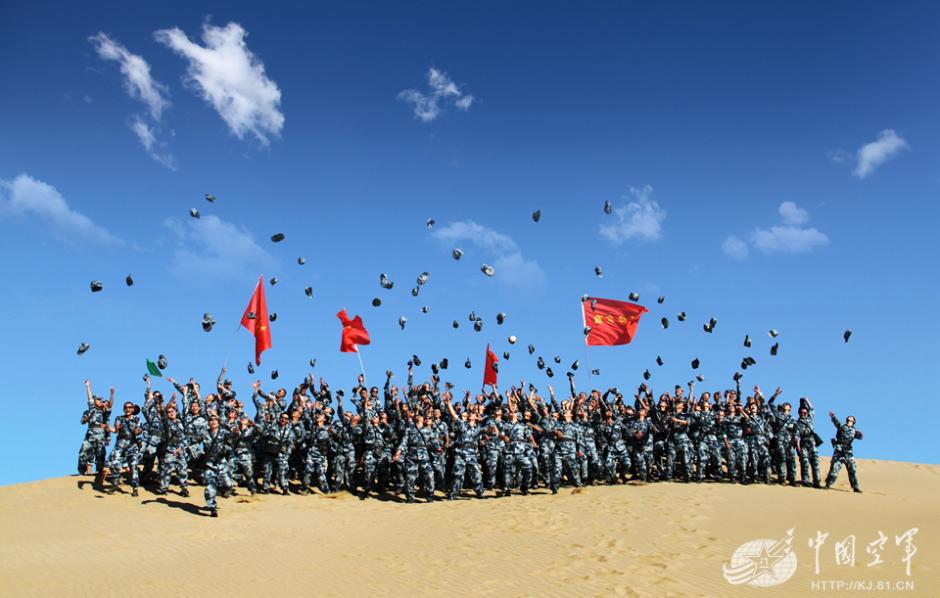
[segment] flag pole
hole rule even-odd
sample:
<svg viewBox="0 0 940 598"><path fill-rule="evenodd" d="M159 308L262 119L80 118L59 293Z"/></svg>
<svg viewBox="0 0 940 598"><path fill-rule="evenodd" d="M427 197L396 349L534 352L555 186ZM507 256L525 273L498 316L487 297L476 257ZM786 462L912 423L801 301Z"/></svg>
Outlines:
<svg viewBox="0 0 940 598"><path fill-rule="evenodd" d="M364 369L363 361L359 349L359 345L356 345L356 353L359 360L361 372L363 376L363 380L365 384L366 382L366 377Z"/></svg>
<svg viewBox="0 0 940 598"><path fill-rule="evenodd" d="M589 388L593 385L591 366L588 355L588 335L583 334L583 329L582 330L582 334L584 338L584 342L583 357L587 365L589 381ZM584 303L582 300L580 303L580 311L582 316L583 328L587 327L587 322L585 314Z"/></svg>

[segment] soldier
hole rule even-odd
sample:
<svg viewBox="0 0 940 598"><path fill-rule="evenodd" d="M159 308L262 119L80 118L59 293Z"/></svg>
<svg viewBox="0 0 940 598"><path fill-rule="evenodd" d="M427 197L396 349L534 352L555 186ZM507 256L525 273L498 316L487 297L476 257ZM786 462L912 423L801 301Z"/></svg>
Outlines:
<svg viewBox="0 0 940 598"><path fill-rule="evenodd" d="M687 404L677 398L676 410L668 420L672 431L669 438L667 474L670 480L674 465L677 458L682 469L683 478L686 483L691 482L691 473L693 457L692 446L688 434L692 418L686 408Z"/></svg>
<svg viewBox="0 0 940 598"><path fill-rule="evenodd" d="M146 423L145 430L146 434L142 438L142 444L140 454L140 459L142 466L140 477L145 483L151 474L157 459L163 452L164 445L163 440L165 412L163 394L159 391L151 391L149 374L144 377L146 383L145 400L143 411Z"/></svg>
<svg viewBox="0 0 940 598"><path fill-rule="evenodd" d="M556 438L557 423L548 406L543 404L539 410L537 420L533 423L527 424L536 432L539 451L540 470L545 484L551 489L552 493L556 494L561 484L561 463L557 453Z"/></svg>
<svg viewBox="0 0 940 598"><path fill-rule="evenodd" d="M558 452L563 470L562 474L566 471L570 481L577 487L582 487L583 483L581 476L580 459L584 457L579 445L580 433L577 425L573 420L573 415L570 409L565 409L562 414L563 421L559 425L555 433L557 444ZM559 485L561 482L561 475L558 475Z"/></svg>
<svg viewBox="0 0 940 598"><path fill-rule="evenodd" d="M405 454L405 486L406 502L414 504L414 485L420 473L426 493L427 502L434 502L434 474L430 463L429 448L430 444L429 431L424 424L424 417L420 414L416 414L413 420L406 422L399 444L393 457L393 462L399 462L403 453Z"/></svg>
<svg viewBox="0 0 940 598"><path fill-rule="evenodd" d="M362 484L363 490L361 498L365 499L373 489L376 480L377 468L382 455L386 448L383 434L378 413L371 411L367 408L365 412L373 414L369 421L363 424L360 438L362 457Z"/></svg>
<svg viewBox="0 0 940 598"><path fill-rule="evenodd" d="M289 486L288 475L290 454L296 441L293 428L290 424L290 418L286 412L282 412L279 416L276 424L270 424L266 427L263 437L263 480L262 493L269 493L275 466L277 471L277 484L283 495L289 495Z"/></svg>
<svg viewBox="0 0 940 598"><path fill-rule="evenodd" d="M319 410L314 416L314 424L308 433L308 444L301 493L305 494L309 493L309 488L312 476L316 475L318 486L322 493L327 494L331 492L327 477L327 456L330 450L331 442L331 436L326 414Z"/></svg>
<svg viewBox="0 0 940 598"><path fill-rule="evenodd" d="M751 402L743 412L746 421L744 425L744 435L748 448L748 474L750 479L756 482L760 480L766 484L770 484L771 472L771 460L768 445L769 423L759 413L759 407L757 402Z"/></svg>
<svg viewBox="0 0 940 598"><path fill-rule="evenodd" d="M748 455L748 448L743 438L743 428L746 421L741 404L728 403L728 413L721 418L719 422L722 431L723 441L727 457L728 476L732 484L739 481L744 483L746 479L746 471Z"/></svg>
<svg viewBox="0 0 940 598"><path fill-rule="evenodd" d="M628 421L626 433L630 443L630 453L632 462L635 467L635 475L646 482L650 482L650 474L649 470L652 454L653 430L652 425L648 417L648 410L642 406L637 410L636 420Z"/></svg>
<svg viewBox="0 0 940 598"><path fill-rule="evenodd" d="M509 423L502 439L507 444L504 466L504 487L503 496L510 496L514 478L519 480L520 491L524 495L528 494L533 470L532 464L527 453L527 445L537 447L530 430L519 418L519 412L512 409L509 413Z"/></svg>
<svg viewBox="0 0 940 598"><path fill-rule="evenodd" d="M218 414L212 414L208 421L208 428L202 438L206 460L206 484L204 494L207 508L209 508L211 517L218 517L218 507L216 498L219 488L226 495L233 485L226 460L231 440L229 432L220 426Z"/></svg>
<svg viewBox="0 0 940 598"><path fill-rule="evenodd" d="M626 431L623 423L615 418L612 410L608 409L605 411L604 422L600 428L600 435L605 439L606 452L605 459L607 484L614 484L619 468L623 477L630 473L632 465L626 439Z"/></svg>
<svg viewBox="0 0 940 598"><path fill-rule="evenodd" d="M109 400L105 401L102 397L92 394L89 380L85 380L87 407L81 418L81 423L88 426L80 449L78 463L78 474L88 475L91 473L92 463L94 463L96 477L93 486L100 489L102 484L107 450L109 442L108 425L114 398L114 388L111 386Z"/></svg>
<svg viewBox="0 0 940 598"><path fill-rule="evenodd" d="M594 427L589 419L589 412L583 408L578 411L578 420L581 436L579 440L579 447L583 455L580 459L581 471L581 478L584 483L590 483L600 478L603 468L597 448L596 435Z"/></svg>
<svg viewBox="0 0 940 598"><path fill-rule="evenodd" d="M809 399L803 396L800 400L800 406L798 412L798 418L795 423L801 474L801 483L805 486L810 486L810 471L812 474L812 485L817 488L821 487L818 451L818 446L823 443L814 430L814 421L815 411Z"/></svg>
<svg viewBox="0 0 940 598"><path fill-rule="evenodd" d="M796 484L795 478L796 472L796 453L795 449L796 441L796 426L791 414L791 403L784 403L775 409L774 401L783 391L778 387L767 403L773 426L773 431L775 442L775 459L777 464L778 484L784 484L786 480L792 485ZM756 398L760 396L759 388L755 387Z"/></svg>
<svg viewBox="0 0 940 598"><path fill-rule="evenodd" d="M696 482L702 482L706 474L712 479L720 479L722 475L721 453L717 435L718 425L717 416L709 401L710 397L709 392L702 393L700 404L700 410L695 412L692 419L693 429L696 429L699 442L697 459Z"/></svg>
<svg viewBox="0 0 940 598"><path fill-rule="evenodd" d="M844 425L840 423L834 412L829 411L829 415L833 424L836 428L836 436L832 439L833 453L830 463L830 467L824 488L829 489L836 480L843 463L848 471L849 481L855 493L862 493L858 483L852 445L854 440L862 440L863 433L855 429L855 417L851 415L846 418Z"/></svg>
<svg viewBox="0 0 940 598"><path fill-rule="evenodd" d="M670 423L669 405L666 398L669 395L662 395L659 400L656 408L652 413L651 419L652 431L652 458L657 474L657 480L671 480L672 476L671 464L668 458L669 448L668 440L671 428Z"/></svg>
<svg viewBox="0 0 940 598"><path fill-rule="evenodd" d="M166 419L164 431L164 452L160 459L160 482L157 494L166 494L173 474L177 476L181 488L180 495L184 497L189 497L188 485L187 448L187 438L183 423L179 418L176 404L172 400L166 409Z"/></svg>
<svg viewBox="0 0 940 598"><path fill-rule="evenodd" d="M254 495L256 491L256 483L254 469L254 458L253 449L257 434L257 428L254 423L247 415L243 415L234 431L233 452L233 469L234 475L240 475L248 488L250 494Z"/></svg>
<svg viewBox="0 0 940 598"><path fill-rule="evenodd" d="M183 395L183 422L187 440L187 461L189 466L191 478L201 480L204 467L204 458L202 446L202 439L204 432L208 430L208 421L204 414L205 410L201 399L198 393L198 385L194 385L192 393L186 391Z"/></svg>
<svg viewBox="0 0 940 598"><path fill-rule="evenodd" d="M113 427L108 430L116 435L117 439L108 463L107 473L113 486L112 491L119 486L122 468L126 467L130 475L130 480L132 488L132 496L137 496L139 481L137 464L139 457L138 437L143 433L138 415L140 411L139 406L127 401L123 406L124 414L116 418Z"/></svg>
<svg viewBox="0 0 940 598"><path fill-rule="evenodd" d="M478 453L482 429L478 424L478 415L474 412L463 412L459 419L451 403L449 393L445 393L445 405L454 423L453 427L455 436L454 447L454 460L452 472L452 481L450 491L447 496L449 501L459 496L466 476L468 473L477 498L482 498L483 492L482 472L478 460Z"/></svg>
<svg viewBox="0 0 940 598"><path fill-rule="evenodd" d="M503 463L503 453L505 449L505 444L502 439L505 434L505 423L503 419L503 410L501 405L496 405L491 416L484 422L483 448L485 471L484 487L491 490L496 488L499 469Z"/></svg>

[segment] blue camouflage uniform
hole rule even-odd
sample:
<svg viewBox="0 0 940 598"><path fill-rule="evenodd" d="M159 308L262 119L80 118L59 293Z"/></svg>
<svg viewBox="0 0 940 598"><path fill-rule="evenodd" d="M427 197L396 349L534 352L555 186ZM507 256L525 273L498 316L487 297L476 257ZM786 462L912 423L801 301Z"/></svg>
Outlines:
<svg viewBox="0 0 940 598"><path fill-rule="evenodd" d="M122 415L116 418L114 426L117 430L117 439L108 462L110 482L115 485L119 484L122 468L128 467L132 489L137 490L139 484L138 465L139 456L138 435L141 430L140 418L136 415L130 416Z"/></svg>
<svg viewBox="0 0 940 598"><path fill-rule="evenodd" d="M215 434L208 430L204 432L202 439L206 459L205 470L205 489L204 494L207 507L215 512L217 508L216 497L220 488L225 495L233 486L227 462L227 457L231 440L231 435L229 431L220 425Z"/></svg>
<svg viewBox="0 0 940 598"><path fill-rule="evenodd" d="M477 497L482 497L483 487L482 473L479 463L478 454L480 439L483 429L478 425L458 420L453 427L455 438L454 460L452 472L452 483L449 498L458 496L463 485L465 477L468 474Z"/></svg>
<svg viewBox="0 0 940 598"><path fill-rule="evenodd" d="M743 428L745 421L744 415L725 415L721 421L721 429L723 440L727 442L726 452L728 476L731 481L745 481L748 455L748 447L743 438Z"/></svg>
<svg viewBox="0 0 940 598"><path fill-rule="evenodd" d="M698 442L696 482L702 482L706 473L710 470L716 479L721 477L721 447L717 435L717 416L715 412L703 410L693 415L693 424L697 430Z"/></svg>
<svg viewBox="0 0 940 598"><path fill-rule="evenodd" d="M826 488L830 487L836 480L843 464L847 469L849 480L853 490L860 492L853 450L853 440L864 438L862 433L851 426L841 423L836 416L832 416L831 420L836 429L836 437L831 441L834 448L826 481Z"/></svg>
<svg viewBox="0 0 940 598"><path fill-rule="evenodd" d="M160 478L159 493L165 493L169 487L172 475L176 475L179 480L180 486L187 494L188 476L187 454L188 442L183 422L178 417L174 421L167 418L164 430L164 450L160 462Z"/></svg>
<svg viewBox="0 0 940 598"><path fill-rule="evenodd" d="M816 486L820 486L820 472L818 447L816 441L817 436L814 429L814 423L815 409L809 408L808 417L799 417L795 422L795 429L798 442L801 476L801 483L807 486L810 482L810 474L812 474L812 483Z"/></svg>
<svg viewBox="0 0 940 598"><path fill-rule="evenodd" d="M433 501L434 486L434 474L429 457L430 437L430 430L424 427L420 429L412 422L408 422L405 427L397 448L397 452L405 456L405 490L407 502L414 502L414 485L420 473L429 502Z"/></svg>
<svg viewBox="0 0 940 598"><path fill-rule="evenodd" d="M110 419L110 410L106 404L101 408L96 407L92 398L81 418L81 423L88 426L79 452L78 463L78 474L84 474L88 466L93 462L97 473L101 472L105 466L106 456L109 440L109 434L101 425L107 425Z"/></svg>

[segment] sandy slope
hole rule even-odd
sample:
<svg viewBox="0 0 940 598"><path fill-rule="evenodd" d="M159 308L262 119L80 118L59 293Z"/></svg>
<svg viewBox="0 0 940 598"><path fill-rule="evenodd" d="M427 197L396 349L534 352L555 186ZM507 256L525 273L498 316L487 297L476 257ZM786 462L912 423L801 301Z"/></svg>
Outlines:
<svg viewBox="0 0 940 598"><path fill-rule="evenodd" d="M813 580L912 580L915 588L888 595L940 595L940 466L861 460L859 466L864 495L850 493L844 476L831 492L802 488L679 483L602 487L533 496L409 505L350 497L240 496L223 501L219 520L205 516L200 488L190 498L99 494L76 476L0 488L0 596L118 595L122 596L313 595L526 595L731 596L850 595L854 592L811 591ZM799 559L796 575L771 589L728 585L721 570L739 544L758 538L780 538L795 526L793 549ZM906 577L894 536L918 526L911 578ZM835 565L833 543L851 534L857 535L856 567ZM889 538L882 553L883 564L869 568L865 547L881 530ZM806 542L818 530L832 534L821 550L821 575L814 574L814 554Z"/></svg>

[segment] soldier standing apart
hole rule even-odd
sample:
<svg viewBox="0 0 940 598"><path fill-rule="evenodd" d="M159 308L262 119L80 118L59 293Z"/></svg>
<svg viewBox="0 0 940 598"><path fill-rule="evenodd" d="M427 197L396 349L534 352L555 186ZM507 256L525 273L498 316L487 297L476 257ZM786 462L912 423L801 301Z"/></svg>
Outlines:
<svg viewBox="0 0 940 598"><path fill-rule="evenodd" d="M849 481L855 493L862 493L858 483L852 445L854 440L863 438L862 432L855 429L855 417L850 415L846 419L844 425L840 423L834 412L829 412L831 420L836 429L836 437L831 440L834 449L825 486L827 490L835 481L843 463L848 471Z"/></svg>

